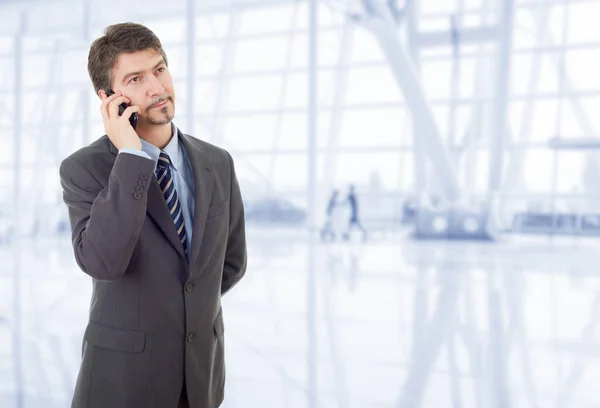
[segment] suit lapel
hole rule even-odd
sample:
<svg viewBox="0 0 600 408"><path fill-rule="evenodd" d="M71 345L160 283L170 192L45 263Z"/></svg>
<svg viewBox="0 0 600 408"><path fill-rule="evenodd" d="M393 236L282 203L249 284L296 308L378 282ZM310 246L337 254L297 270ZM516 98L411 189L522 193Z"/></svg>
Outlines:
<svg viewBox="0 0 600 408"><path fill-rule="evenodd" d="M214 182L213 166L212 162L202 146L187 135L178 130L179 137L184 146L191 164L194 177L195 193L195 202L192 238L189 254L190 264L194 264L198 255L201 244ZM181 256L185 258L185 254L161 190L155 175L153 175L148 192L147 211L149 215L155 222ZM114 155L118 155L118 150L109 140L110 150Z"/></svg>
<svg viewBox="0 0 600 408"><path fill-rule="evenodd" d="M185 134L178 130L180 140L185 148L189 159L190 160L195 182L195 204L192 239L189 254L190 265L194 265L198 256L202 241L211 197L214 183L214 169L212 161L201 144L190 136Z"/></svg>
<svg viewBox="0 0 600 408"><path fill-rule="evenodd" d="M169 211L165 200L155 175L154 174L148 190L147 211L150 216L156 223L168 239L172 245L178 252L181 256L185 258L185 254L174 224Z"/></svg>

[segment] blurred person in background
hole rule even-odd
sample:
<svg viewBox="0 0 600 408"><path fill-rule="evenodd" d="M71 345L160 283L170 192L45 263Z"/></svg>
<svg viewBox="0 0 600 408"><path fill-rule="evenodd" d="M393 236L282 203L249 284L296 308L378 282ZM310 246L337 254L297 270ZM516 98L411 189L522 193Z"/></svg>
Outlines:
<svg viewBox="0 0 600 408"><path fill-rule="evenodd" d="M366 231L362 225L359 220L358 203L354 185L353 184L349 186L348 194L346 199L348 203L350 210L347 229L343 236L344 241L350 239L353 228L358 228L362 233L362 237L363 241L366 240Z"/></svg>
<svg viewBox="0 0 600 408"><path fill-rule="evenodd" d="M115 408L174 408L179 407L216 408L223 402L225 379L224 350L224 327L221 299L245 274L247 261L244 214L241 195L232 158L227 151L180 131L174 124L175 94L166 54L155 34L145 26L130 22L108 26L103 35L92 43L88 58L88 70L95 92L101 100L100 110L106 134L63 160L59 168L64 201L68 209L75 259L80 269L92 278L93 291L89 317L83 340L82 359L71 407L80 408L108 407Z"/></svg>
<svg viewBox="0 0 600 408"><path fill-rule="evenodd" d="M334 189L330 198L327 205L326 212L326 217L324 225L321 231L321 238L323 241L328 240L335 240L335 235L334 214L337 204L338 190Z"/></svg>

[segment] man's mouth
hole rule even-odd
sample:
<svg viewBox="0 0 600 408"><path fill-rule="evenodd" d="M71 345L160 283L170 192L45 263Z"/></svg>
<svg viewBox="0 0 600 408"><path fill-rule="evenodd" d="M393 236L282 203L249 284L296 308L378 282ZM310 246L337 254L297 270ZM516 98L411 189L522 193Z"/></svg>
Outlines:
<svg viewBox="0 0 600 408"><path fill-rule="evenodd" d="M165 106L168 101L168 100L169 99L165 100L151 107L153 108L150 109L159 108Z"/></svg>

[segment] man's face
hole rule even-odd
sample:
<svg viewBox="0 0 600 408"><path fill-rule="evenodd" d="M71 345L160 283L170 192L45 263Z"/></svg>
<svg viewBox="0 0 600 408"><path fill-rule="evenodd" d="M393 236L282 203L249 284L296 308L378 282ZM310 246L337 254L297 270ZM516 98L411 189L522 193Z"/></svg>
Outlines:
<svg viewBox="0 0 600 408"><path fill-rule="evenodd" d="M115 67L112 80L113 88L115 92L121 91L123 95L131 99L131 105L140 106L139 124L161 125L171 123L175 113L173 83L171 75L160 53L153 50L145 50L132 53L119 55Z"/></svg>

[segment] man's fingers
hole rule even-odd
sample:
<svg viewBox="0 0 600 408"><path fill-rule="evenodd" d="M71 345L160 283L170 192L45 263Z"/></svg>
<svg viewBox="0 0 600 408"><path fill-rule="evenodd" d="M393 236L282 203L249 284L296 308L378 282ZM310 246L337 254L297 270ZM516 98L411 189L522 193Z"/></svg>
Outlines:
<svg viewBox="0 0 600 408"><path fill-rule="evenodd" d="M120 96L116 98L109 102L109 108L108 110L110 118L117 118L118 116L118 106L123 103L129 103L130 99L124 96Z"/></svg>
<svg viewBox="0 0 600 408"><path fill-rule="evenodd" d="M139 113L142 110L137 106L128 106L130 107L126 108L122 116L123 118L127 119L135 112Z"/></svg>
<svg viewBox="0 0 600 408"><path fill-rule="evenodd" d="M105 92L103 91L105 90L101 90L102 104L101 102L100 108L101 112L105 112L106 116L103 113L103 117L109 117L109 110L108 110L110 102L121 95L120 91L107 97Z"/></svg>

